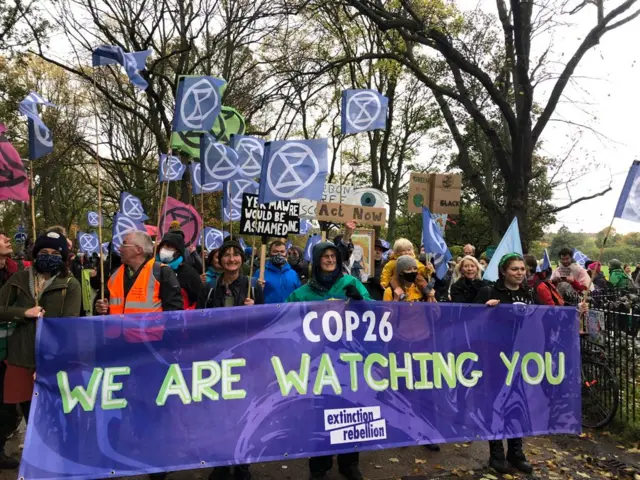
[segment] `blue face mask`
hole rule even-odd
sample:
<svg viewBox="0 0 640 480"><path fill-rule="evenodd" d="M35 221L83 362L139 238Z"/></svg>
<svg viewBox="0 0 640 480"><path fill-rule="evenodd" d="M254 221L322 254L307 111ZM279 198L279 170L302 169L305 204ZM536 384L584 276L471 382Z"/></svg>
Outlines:
<svg viewBox="0 0 640 480"><path fill-rule="evenodd" d="M63 263L63 259L60 255L43 254L37 256L34 262L34 266L37 271L41 273L55 273L62 267Z"/></svg>

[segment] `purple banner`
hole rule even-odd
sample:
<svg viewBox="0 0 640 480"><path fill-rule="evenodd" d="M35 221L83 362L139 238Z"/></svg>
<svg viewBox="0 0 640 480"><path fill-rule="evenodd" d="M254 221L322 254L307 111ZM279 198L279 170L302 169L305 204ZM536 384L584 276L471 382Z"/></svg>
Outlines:
<svg viewBox="0 0 640 480"><path fill-rule="evenodd" d="M332 301L111 317L43 319L38 331L37 379L20 473L26 479L90 479L286 459L399 446L562 433L580 433L581 425L579 334L575 308L541 307L519 305L499 306ZM131 343L149 333L162 340Z"/></svg>

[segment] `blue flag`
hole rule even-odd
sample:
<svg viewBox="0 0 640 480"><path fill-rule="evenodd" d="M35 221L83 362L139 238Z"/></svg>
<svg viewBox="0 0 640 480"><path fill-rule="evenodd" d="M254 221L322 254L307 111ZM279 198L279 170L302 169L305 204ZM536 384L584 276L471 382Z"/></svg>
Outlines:
<svg viewBox="0 0 640 480"><path fill-rule="evenodd" d="M288 250L292 248L293 244L292 241L288 240L285 244L285 247L288 253Z"/></svg>
<svg viewBox="0 0 640 480"><path fill-rule="evenodd" d="M205 227L204 231L205 249L210 252L215 249L220 248L223 243L224 238L230 234L226 231L222 231L212 227ZM198 240L199 245L201 241L201 236Z"/></svg>
<svg viewBox="0 0 640 480"><path fill-rule="evenodd" d="M311 235L308 239L304 249L304 259L309 262L313 262L313 250L314 246L321 242L321 235Z"/></svg>
<svg viewBox="0 0 640 480"><path fill-rule="evenodd" d="M201 181L203 185L214 182L226 182L243 178L247 178L242 172L239 167L239 161L237 152L231 148L221 143L216 142L216 139L210 134L203 134L201 138L200 161L202 166L201 171Z"/></svg>
<svg viewBox="0 0 640 480"><path fill-rule="evenodd" d="M77 235L77 241L80 253L91 254L100 252L100 245L98 235L95 233L86 233L79 231Z"/></svg>
<svg viewBox="0 0 640 480"><path fill-rule="evenodd" d="M489 264L484 272L483 279L494 282L498 280L499 276L499 263L503 256L510 253L517 253L523 256L522 245L519 232L517 217L516 219L515 217L501 240L492 257Z"/></svg>
<svg viewBox="0 0 640 480"><path fill-rule="evenodd" d="M102 252L103 256L107 256L109 253L109 242L106 242L102 244Z"/></svg>
<svg viewBox="0 0 640 480"><path fill-rule="evenodd" d="M244 193L251 194L258 194L259 188L259 183L251 179L239 179L228 182L225 182L224 187L223 204L223 208L227 208L231 204L235 210L241 211L242 206L242 201Z"/></svg>
<svg viewBox="0 0 640 480"><path fill-rule="evenodd" d="M373 90L366 90L357 89L343 91L341 106L341 133L344 135L387 128L386 127L388 104L388 98Z"/></svg>
<svg viewBox="0 0 640 480"><path fill-rule="evenodd" d="M636 222L640 222L640 161L635 160L630 169L617 204L614 217Z"/></svg>
<svg viewBox="0 0 640 480"><path fill-rule="evenodd" d="M169 156L164 154L160 154L159 159L159 182L166 182L182 180L186 167L177 156Z"/></svg>
<svg viewBox="0 0 640 480"><path fill-rule="evenodd" d="M298 235L305 235L309 233L313 229L313 225L311 221L306 219L301 219L300 222L300 231Z"/></svg>
<svg viewBox="0 0 640 480"><path fill-rule="evenodd" d="M28 118L32 120L36 125L49 132L49 130L40 118L38 111L38 105L43 105L51 107L55 107L55 105L45 99L40 95L32 90L19 104L19 111Z"/></svg>
<svg viewBox="0 0 640 480"><path fill-rule="evenodd" d="M251 178L259 178L261 173L262 163L264 152L265 141L255 137L233 134L231 138L230 146L237 152L239 159L239 164L241 169L245 175Z"/></svg>
<svg viewBox="0 0 640 480"><path fill-rule="evenodd" d="M266 143L260 180L259 202L263 204L279 200L291 200L301 198L318 201L322 200L328 167L328 139L276 141Z"/></svg>
<svg viewBox="0 0 640 480"><path fill-rule="evenodd" d="M94 67L113 64L120 64L125 70L132 83L139 89L144 90L148 87L148 82L140 75L139 71L145 69L147 57L151 54L151 50L127 53L119 46L104 45L94 49L92 57L92 63Z"/></svg>
<svg viewBox="0 0 640 480"><path fill-rule="evenodd" d="M121 192L120 199L119 209L121 214L126 216L134 220L143 222L149 218L145 213L141 202L138 198L127 192Z"/></svg>
<svg viewBox="0 0 640 480"><path fill-rule="evenodd" d="M51 132L46 127L42 127L38 125L30 118L28 120L28 138L29 160L35 160L54 151Z"/></svg>
<svg viewBox="0 0 640 480"><path fill-rule="evenodd" d="M176 105L173 122L173 131L177 132L198 131L210 131L213 127L215 121L221 111L222 103L222 93L227 81L210 76L197 76L193 77L183 76L179 81L176 99Z"/></svg>
<svg viewBox="0 0 640 480"><path fill-rule="evenodd" d="M541 270L544 271L551 269L551 263L547 249L544 249L543 261L541 266Z"/></svg>
<svg viewBox="0 0 640 480"><path fill-rule="evenodd" d="M190 169L192 189L192 194L210 193L220 191L223 189L223 183L221 182L211 181L203 185L202 184L202 180L201 167L200 163L196 162L190 162Z"/></svg>
<svg viewBox="0 0 640 480"><path fill-rule="evenodd" d="M444 278L448 268L447 263L451 260L452 256L448 249L445 241L440 230L431 215L430 211L427 207L423 207L423 241L425 252L433 255L433 264L435 268L437 277L440 279Z"/></svg>
<svg viewBox="0 0 640 480"><path fill-rule="evenodd" d="M121 213L117 213L114 217L112 231L112 251L118 253L126 235L132 231L141 231L146 232L145 226L143 223Z"/></svg>
<svg viewBox="0 0 640 480"><path fill-rule="evenodd" d="M379 239L380 243L384 249L389 250L391 249L391 246L389 242L384 239Z"/></svg>
<svg viewBox="0 0 640 480"><path fill-rule="evenodd" d="M580 251L574 248L573 256L573 260L582 267L584 268L586 261L590 261L589 257Z"/></svg>
<svg viewBox="0 0 640 480"><path fill-rule="evenodd" d="M98 212L90 211L87 214L87 221L89 226L94 227L98 227L102 224L100 216Z"/></svg>
<svg viewBox="0 0 640 480"><path fill-rule="evenodd" d="M239 221L241 220L241 210L239 209L232 208L229 206L225 207L223 207L223 214L224 222Z"/></svg>

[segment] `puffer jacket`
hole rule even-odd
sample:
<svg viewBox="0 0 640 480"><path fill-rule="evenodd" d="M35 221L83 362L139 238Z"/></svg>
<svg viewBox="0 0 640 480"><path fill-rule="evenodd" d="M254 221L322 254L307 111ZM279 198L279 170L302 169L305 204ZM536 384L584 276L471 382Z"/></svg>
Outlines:
<svg viewBox="0 0 640 480"><path fill-rule="evenodd" d="M480 289L488 285L487 283L479 279L470 280L462 277L451 285L450 294L451 302L456 303L474 303Z"/></svg>
<svg viewBox="0 0 640 480"><path fill-rule="evenodd" d="M15 331L8 337L7 360L9 364L31 369L35 369L36 320L23 317L25 311L35 306L35 300L29 289L31 268L14 274L0 291L0 323L6 324L11 323L15 324ZM71 274L64 278L56 277L53 281L40 295L39 304L45 311L45 316L50 318L63 317L75 317L80 315L81 305L81 288L79 282Z"/></svg>

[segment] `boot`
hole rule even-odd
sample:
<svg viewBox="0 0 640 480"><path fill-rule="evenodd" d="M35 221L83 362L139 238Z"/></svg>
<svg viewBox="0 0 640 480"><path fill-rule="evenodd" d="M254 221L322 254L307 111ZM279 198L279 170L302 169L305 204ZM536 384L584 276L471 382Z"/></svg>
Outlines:
<svg viewBox="0 0 640 480"><path fill-rule="evenodd" d="M523 451L523 440L520 438L513 439L508 439L508 451L506 459L513 466L520 471L527 474L531 474L533 472L533 468L527 460L525 455Z"/></svg>
<svg viewBox="0 0 640 480"><path fill-rule="evenodd" d="M237 465L234 469L234 480L250 480L253 478L249 469L249 465Z"/></svg>
<svg viewBox="0 0 640 480"><path fill-rule="evenodd" d="M5 454L4 451L0 451L0 470L17 469L19 466L19 461Z"/></svg>
<svg viewBox="0 0 640 480"><path fill-rule="evenodd" d="M348 480L364 480L362 473L361 473L357 464L352 464L348 466L339 469L340 473Z"/></svg>
<svg viewBox="0 0 640 480"><path fill-rule="evenodd" d="M489 441L490 455L489 466L494 469L497 473L504 474L509 473L509 469L506 463L505 458L504 448L502 440L495 440Z"/></svg>
<svg viewBox="0 0 640 480"><path fill-rule="evenodd" d="M222 467L215 467L208 477L208 480L231 480L231 467L224 466Z"/></svg>
<svg viewBox="0 0 640 480"><path fill-rule="evenodd" d="M440 450L440 446L437 444L425 444L425 447L430 451L435 452L439 452Z"/></svg>

